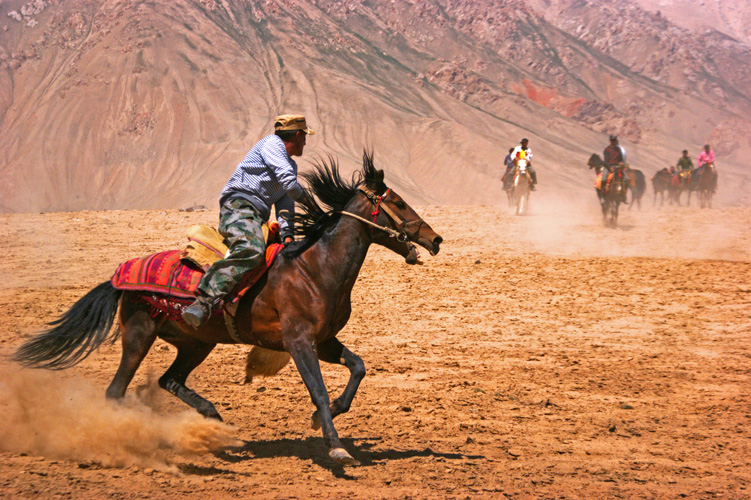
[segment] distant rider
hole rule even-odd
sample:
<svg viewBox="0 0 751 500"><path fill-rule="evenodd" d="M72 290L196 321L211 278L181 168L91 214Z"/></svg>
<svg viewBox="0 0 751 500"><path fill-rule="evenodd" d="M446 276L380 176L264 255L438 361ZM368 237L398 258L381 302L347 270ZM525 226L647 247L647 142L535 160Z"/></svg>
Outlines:
<svg viewBox="0 0 751 500"><path fill-rule="evenodd" d="M510 148L504 160L505 171L502 177L502 181L504 189L508 189L510 184L510 179L511 179L510 175L513 170L515 166L513 160L512 153L514 150L514 148Z"/></svg>
<svg viewBox="0 0 751 500"><path fill-rule="evenodd" d="M709 144L706 144L703 151L699 154L698 161L698 166L701 167L707 164L713 164L715 160L715 155L711 148Z"/></svg>
<svg viewBox="0 0 751 500"><path fill-rule="evenodd" d="M610 143L604 150L603 154L604 164L603 176L602 178L603 186L607 186L607 181L609 174L614 173L617 167L624 167L626 164L626 153L624 148L619 145L618 138L614 135L609 136ZM623 171L625 185L629 186L629 179L626 169L624 168Z"/></svg>
<svg viewBox="0 0 751 500"><path fill-rule="evenodd" d="M688 150L682 150L682 157L678 161L676 166L680 177L683 183L687 183L694 169L694 166L692 160L688 154Z"/></svg>
<svg viewBox="0 0 751 500"><path fill-rule="evenodd" d="M697 170L707 165L711 170L714 176L713 183L713 191L716 191L717 175L716 169L714 165L715 159L715 155L711 148L709 144L706 144L703 151L699 154L698 161L698 166Z"/></svg>
<svg viewBox="0 0 751 500"><path fill-rule="evenodd" d="M525 137L520 141L520 145L515 147L511 152L511 156L516 166L516 161L521 157L521 152L524 151L524 157L527 161L527 169L529 172L531 177L532 183L529 190L536 191L535 185L537 184L537 178L536 173L532 165L532 152L528 145L529 141Z"/></svg>

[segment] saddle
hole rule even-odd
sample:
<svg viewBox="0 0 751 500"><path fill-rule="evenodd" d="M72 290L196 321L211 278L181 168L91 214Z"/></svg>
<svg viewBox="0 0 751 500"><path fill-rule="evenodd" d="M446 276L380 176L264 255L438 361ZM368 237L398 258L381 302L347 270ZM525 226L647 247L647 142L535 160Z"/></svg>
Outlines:
<svg viewBox="0 0 751 500"><path fill-rule="evenodd" d="M598 190L600 190L602 185L602 172L601 172L596 175L594 183L594 188Z"/></svg>
<svg viewBox="0 0 751 500"><path fill-rule="evenodd" d="M614 173L609 173L603 185L603 172L596 175L594 185L595 189L602 190L603 194L607 193L609 187L613 178Z"/></svg>
<svg viewBox="0 0 751 500"><path fill-rule="evenodd" d="M124 290L151 292L140 299L149 304L153 318L163 313L172 321L182 321L181 314L183 307L194 300L198 286L204 274L213 263L223 258L228 250L221 235L216 229L201 225L189 227L187 234L189 242L183 250L169 250L121 263L110 280L114 288ZM265 260L243 276L235 288L224 300L225 307L214 311L214 316L225 316L225 320L234 322L234 313L240 300L271 266L283 247L279 240L279 227L276 222L268 226L264 224L264 236L267 242Z"/></svg>

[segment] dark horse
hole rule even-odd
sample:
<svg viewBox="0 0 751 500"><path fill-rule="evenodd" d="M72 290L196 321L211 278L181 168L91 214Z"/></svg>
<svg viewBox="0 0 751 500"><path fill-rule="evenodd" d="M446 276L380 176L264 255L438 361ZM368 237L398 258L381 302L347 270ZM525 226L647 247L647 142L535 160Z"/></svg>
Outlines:
<svg viewBox="0 0 751 500"><path fill-rule="evenodd" d="M603 220L605 224L613 227L617 227L617 222L619 211L619 205L626 202L626 195L628 187L625 180L624 175L625 167L618 165L615 169L613 179L611 180L603 197L604 201L602 204Z"/></svg>
<svg viewBox="0 0 751 500"><path fill-rule="evenodd" d="M690 184L693 188L692 190L696 190L700 205L701 208L711 208L712 197L716 188L717 180L717 174L713 163L709 163L693 172ZM690 191L689 193L689 201L690 199Z"/></svg>
<svg viewBox="0 0 751 500"><path fill-rule="evenodd" d="M629 167L628 169L629 185L628 187L631 192L631 201L629 205L629 211L633 206L635 202L641 211L641 200L646 190L646 182L645 177L642 171L637 169L633 169Z"/></svg>
<svg viewBox="0 0 751 500"><path fill-rule="evenodd" d="M285 358L279 366L264 373L264 367L257 367L256 374L273 374L285 365L291 355L314 403L313 428L321 426L329 457L343 464L358 463L343 447L333 423L333 417L348 411L365 371L364 362L336 339L337 333L347 324L351 311L351 293L371 243L379 244L404 257L409 265L419 262L414 242L424 247L432 254L438 253L442 238L431 229L400 196L383 183L383 171L374 169L372 153L364 152L362 171L355 174L349 182L341 178L336 160L318 161L312 171L301 175L314 195L329 209L325 210L314 201L307 202L293 219L301 241L286 248L268 271L239 302L235 317L238 337L245 343L261 347L264 352L276 351ZM207 417L222 419L213 404L185 386L187 377L208 355L217 343L234 344L222 318L215 317L197 330L183 323L169 320L162 314L151 318L149 305L140 300L141 292L117 290L107 281L90 291L58 319L50 323L51 328L25 343L15 354L15 359L25 365L53 369L65 369L78 363L109 338L115 340L119 331L109 334L118 309L122 335L122 357L118 370L106 392L107 398L122 399L136 371L158 336L178 348L176 359L159 381L159 385ZM341 396L330 403L318 360L347 366L350 378Z"/></svg>
<svg viewBox="0 0 751 500"><path fill-rule="evenodd" d="M666 167L665 168L655 173L651 181L652 183L654 193L653 206L656 206L656 199L659 193L661 200L661 206L663 206L665 194L667 194L669 204L672 205L674 198L678 203L678 200L675 196L676 188L672 184L673 176Z"/></svg>
<svg viewBox="0 0 751 500"><path fill-rule="evenodd" d="M597 194L601 205L604 224L616 227L620 203L626 202L626 193L628 188L624 178L624 170L628 167L624 166L616 167L614 176L610 183L609 187L606 191L606 179L602 179L600 183L600 188L596 187ZM588 161L588 165L590 169L594 169L597 174L603 173L605 165L603 161L598 154L593 154Z"/></svg>

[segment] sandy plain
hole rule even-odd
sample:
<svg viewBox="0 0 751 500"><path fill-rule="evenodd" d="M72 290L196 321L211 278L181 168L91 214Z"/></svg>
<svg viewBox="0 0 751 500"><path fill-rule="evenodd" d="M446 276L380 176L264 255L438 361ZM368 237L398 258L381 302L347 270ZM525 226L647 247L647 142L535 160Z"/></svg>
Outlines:
<svg viewBox="0 0 751 500"><path fill-rule="evenodd" d="M531 215L517 218L506 206L419 207L420 214L446 239L440 254L413 268L383 248L372 248L354 291L353 317L338 338L364 359L368 371L350 412L335 420L346 447L363 465L344 468L327 459L320 433L308 427L312 404L297 372L289 365L278 376L243 385L245 346L219 346L188 380L189 386L215 403L230 427L212 428L171 395L153 387L174 356L174 349L159 339L134 378L126 405L107 404L103 396L119 361L120 345L106 345L72 370L52 373L17 369L5 357L94 286L110 277L120 261L183 245L185 228L192 223L216 223L217 212L121 211L0 215L3 255L0 261L0 410L6 417L0 431L0 498L358 498L751 498L751 208L722 207L711 209L664 207L623 212L618 230L602 227L595 199L547 201L543 187L533 198ZM187 442L212 433L238 439L236 446L214 453L193 454ZM339 394L347 380L345 369L323 366L330 394Z"/></svg>

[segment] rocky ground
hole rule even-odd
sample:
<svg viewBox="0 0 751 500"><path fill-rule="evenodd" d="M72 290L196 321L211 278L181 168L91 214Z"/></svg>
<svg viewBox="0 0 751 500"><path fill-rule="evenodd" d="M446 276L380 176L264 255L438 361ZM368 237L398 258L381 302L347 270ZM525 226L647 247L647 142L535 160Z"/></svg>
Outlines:
<svg viewBox="0 0 751 500"><path fill-rule="evenodd" d="M293 366L274 377L242 386L245 346L219 346L187 383L216 404L230 428L208 426L153 382L173 359L174 348L158 340L130 387L133 395L124 407L108 405L102 396L119 362L120 346L106 346L73 369L52 374L18 369L5 359L0 367L0 410L6 416L0 434L0 496L7 498L332 498L751 498L751 399L748 393L751 359L751 210L746 208L666 208L623 213L619 230L602 227L594 200L545 206L533 198L532 215L516 218L507 207L424 207L419 211L445 240L441 254L414 268L382 248L372 248L355 289L353 318L338 337L365 360L368 371L350 412L335 420L346 447L363 465L346 469L328 460L320 433L308 427L313 405ZM0 267L0 354L5 356L90 289L110 277L117 264L129 258L179 246L189 223L216 222L217 212L141 211L105 211L0 216L4 252ZM199 437L225 439L225 432L240 442L222 452L194 454ZM330 393L341 392L348 375L341 368L323 367Z"/></svg>

